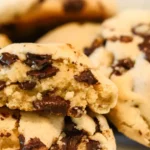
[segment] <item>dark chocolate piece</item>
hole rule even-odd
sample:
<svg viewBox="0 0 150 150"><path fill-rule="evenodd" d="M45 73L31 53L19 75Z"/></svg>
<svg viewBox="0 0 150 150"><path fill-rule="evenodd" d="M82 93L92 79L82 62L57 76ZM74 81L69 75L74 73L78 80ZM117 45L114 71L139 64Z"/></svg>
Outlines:
<svg viewBox="0 0 150 150"><path fill-rule="evenodd" d="M97 141L89 140L87 144L86 145L86 149L89 150L101 150L103 148L99 145L101 144Z"/></svg>
<svg viewBox="0 0 150 150"><path fill-rule="evenodd" d="M2 53L0 57L0 64L3 65L9 66L16 62L18 58L18 56L13 54L7 53Z"/></svg>
<svg viewBox="0 0 150 150"><path fill-rule="evenodd" d="M42 79L50 77L57 75L56 74L59 70L59 69L50 65L47 66L40 70L32 70L27 72L27 75L38 78L38 79Z"/></svg>
<svg viewBox="0 0 150 150"><path fill-rule="evenodd" d="M6 83L4 81L0 81L0 91L4 89L6 87Z"/></svg>
<svg viewBox="0 0 150 150"><path fill-rule="evenodd" d="M41 142L39 138L31 138L29 142L27 143L29 144L24 145L22 149L25 150L38 150L44 148L42 149L46 149L46 145L45 144Z"/></svg>
<svg viewBox="0 0 150 150"><path fill-rule="evenodd" d="M123 36L125 35L121 36L120 37L120 41L126 43L132 42L133 41L133 37L129 36Z"/></svg>
<svg viewBox="0 0 150 150"><path fill-rule="evenodd" d="M65 12L70 13L74 13L82 11L85 5L85 1L83 0L65 0L64 4L64 8L63 6Z"/></svg>
<svg viewBox="0 0 150 150"><path fill-rule="evenodd" d="M21 133L18 138L19 138L20 146L20 150L22 150L22 148L24 147L25 139L25 138Z"/></svg>
<svg viewBox="0 0 150 150"><path fill-rule="evenodd" d="M51 60L51 56L49 55L40 55L28 53L26 55L27 59L25 61L26 64L31 67L35 69L41 69L47 65L52 63Z"/></svg>
<svg viewBox="0 0 150 150"><path fill-rule="evenodd" d="M53 95L45 94L44 96L43 94L43 99L39 101L39 100L33 102L33 105L36 110L40 110L41 112L41 110L48 111L53 114L58 115L65 115L63 116L67 115L70 105L70 102L66 100L65 101L62 97Z"/></svg>
<svg viewBox="0 0 150 150"><path fill-rule="evenodd" d="M138 45L141 51L143 51L145 54L146 61L147 59L150 63L150 36L146 36L142 38L144 38L144 41Z"/></svg>
<svg viewBox="0 0 150 150"><path fill-rule="evenodd" d="M74 77L76 81L80 82L84 82L90 85L96 84L98 81L94 76L90 70L86 70L82 72L81 71L80 75L75 75Z"/></svg>
<svg viewBox="0 0 150 150"><path fill-rule="evenodd" d="M92 43L90 47L86 47L84 50L85 55L90 56L95 50L97 48L103 45L105 45L106 40L102 40L102 38L101 37L97 37Z"/></svg>
<svg viewBox="0 0 150 150"><path fill-rule="evenodd" d="M114 66L112 66L113 70L112 74L110 75L114 74L118 76L122 75L123 72L129 70L134 67L134 63L130 58L127 58L119 60L117 64Z"/></svg>
<svg viewBox="0 0 150 150"><path fill-rule="evenodd" d="M19 87L24 90L31 90L36 86L36 82L28 81L23 82L19 83Z"/></svg>

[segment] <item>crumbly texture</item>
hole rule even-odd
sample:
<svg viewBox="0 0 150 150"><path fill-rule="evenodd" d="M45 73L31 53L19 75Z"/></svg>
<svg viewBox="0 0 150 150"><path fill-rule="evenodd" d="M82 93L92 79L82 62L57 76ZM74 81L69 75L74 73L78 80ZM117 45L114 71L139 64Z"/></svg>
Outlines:
<svg viewBox="0 0 150 150"><path fill-rule="evenodd" d="M149 101L150 97L149 91L150 91L149 83L150 67L150 43L149 45L150 37L150 11L136 10L134 11L127 11L117 15L117 16L104 22L101 28L102 36L106 41L105 45L95 50L90 56L91 60L97 69L98 67L100 72L104 72L106 76L110 78L117 86L119 90L119 97L117 105L108 115L109 119L112 121L119 131L123 133L130 138L146 146L150 147L150 105Z"/></svg>
<svg viewBox="0 0 150 150"><path fill-rule="evenodd" d="M113 133L111 129L109 127L107 121L104 116L92 114L93 115L85 115L80 118L70 118L66 117L65 120L65 125L64 130L59 138L57 142L54 143L50 150L65 150L66 148L70 150L72 149L79 150L93 150L91 149L100 150L116 150L116 145Z"/></svg>
<svg viewBox="0 0 150 150"><path fill-rule="evenodd" d="M114 136L112 131L108 125L106 120L104 116L92 114L88 115L84 115L80 118L63 117L50 115L49 113L45 113L41 112L37 113L31 112L26 112L11 110L7 108L0 108L0 149L3 150L31 149L42 150L49 150L47 149L53 150L57 149L58 150L65 150L66 148L70 150L72 149L77 150L90 150L93 148L103 150L116 150L116 145Z"/></svg>
<svg viewBox="0 0 150 150"><path fill-rule="evenodd" d="M30 149L44 150L48 150L60 135L64 127L64 118L59 116L58 117L43 113L36 113L13 111L6 108L0 108L0 148L1 150L5 150Z"/></svg>
<svg viewBox="0 0 150 150"><path fill-rule="evenodd" d="M114 107L116 103L117 97L117 89L115 85L109 80L101 74L98 74L97 72L90 63L87 57L81 53L75 50L71 45L63 44L13 44L6 47L0 51L0 94L0 107L5 105L11 109L17 109L21 110L30 111L43 110L48 111L57 115L67 115L75 117L79 117L85 113L85 108L89 107L95 112L100 113L98 114L108 113L110 109Z"/></svg>
<svg viewBox="0 0 150 150"><path fill-rule="evenodd" d="M90 46L92 41L96 38L96 35L98 35L100 31L100 23L81 23L83 24L76 22L72 22L74 23L70 23L60 26L53 30L49 32L38 40L37 42L40 43L47 43L56 42L69 43L73 45L75 47L80 50L84 50L85 48Z"/></svg>

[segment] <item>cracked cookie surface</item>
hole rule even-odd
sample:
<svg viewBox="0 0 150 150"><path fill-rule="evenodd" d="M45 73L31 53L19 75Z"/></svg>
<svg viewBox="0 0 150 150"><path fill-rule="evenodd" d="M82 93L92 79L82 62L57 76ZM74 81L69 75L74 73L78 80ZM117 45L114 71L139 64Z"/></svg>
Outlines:
<svg viewBox="0 0 150 150"><path fill-rule="evenodd" d="M76 117L82 116L85 112L86 107L90 107L94 112L101 114L109 112L109 110L115 106L117 98L117 90L115 86L112 82L102 75L97 73L97 72L90 63L87 57L81 53L75 50L71 45L63 44L13 44L8 46L0 51L0 106L6 106L11 109L16 109L28 111L48 111L53 114L66 116L65 115Z"/></svg>

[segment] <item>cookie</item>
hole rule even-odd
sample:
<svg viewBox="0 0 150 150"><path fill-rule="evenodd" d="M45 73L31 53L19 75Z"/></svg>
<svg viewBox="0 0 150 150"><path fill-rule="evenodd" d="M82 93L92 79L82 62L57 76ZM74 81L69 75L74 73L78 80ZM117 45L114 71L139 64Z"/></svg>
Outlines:
<svg viewBox="0 0 150 150"><path fill-rule="evenodd" d="M106 150L116 150L116 145L113 133L107 123L106 119L101 115L83 115L80 119L76 118L58 116L54 116L47 113L39 112L41 113L29 112L24 112L20 111L10 110L6 108L0 108L0 147L1 150L18 150L16 149L25 150L23 149L30 150L28 149L45 150L64 149L86 150L92 150L92 148ZM85 123L88 121L88 124Z"/></svg>
<svg viewBox="0 0 150 150"><path fill-rule="evenodd" d="M60 135L64 127L64 118L60 116L54 116L47 114L42 113L40 114L32 112L27 112L13 111L6 108L0 108L0 149L3 150L11 150L24 149L28 150L31 149L44 150L48 150Z"/></svg>
<svg viewBox="0 0 150 150"><path fill-rule="evenodd" d="M96 0L92 1L88 0L44 0L41 1L37 0L31 0L27 2L26 0L13 0L15 1L8 0L7 2L3 0L3 1L0 7L0 24L17 23L15 22L32 23L34 22L39 23L43 23L38 21L40 20L47 21L51 20L52 21L56 19L59 21L60 19L75 18L83 18L81 19L87 18L96 19L109 17L116 13L116 5L115 0ZM20 4L21 5L25 6L22 8L20 8ZM49 17L49 20L43 20L47 18L48 19Z"/></svg>
<svg viewBox="0 0 150 150"><path fill-rule="evenodd" d="M81 117L85 112L86 107L90 107L94 112L101 114L110 112L108 111L115 106L117 99L117 89L115 85L101 74L99 75L96 70L91 64L88 58L83 54L74 49L71 45L63 44L31 44L13 44L1 49L0 54L0 62L1 66L0 71L0 106L6 106L11 109L16 109L28 111L48 111L53 114L60 115L67 115L75 117Z"/></svg>
<svg viewBox="0 0 150 150"><path fill-rule="evenodd" d="M31 37L27 35L33 34L37 34L38 31L40 35L43 30L44 32L46 28L50 28L63 23L71 21L101 21L102 19L110 17L116 13L116 1L114 0L93 0L95 1L87 0L30 0L29 2L25 0L15 0L13 1L9 0L7 1L3 0L0 7L0 19L1 31L2 31L8 34L13 38L17 38L18 41L22 36L26 36ZM22 4L23 8L20 7ZM15 37L18 36L19 38Z"/></svg>
<svg viewBox="0 0 150 150"><path fill-rule="evenodd" d="M99 71L102 72L101 68L103 68L103 71L107 77L109 77L117 86L119 90L119 96L117 106L109 113L108 117L117 128L121 132L130 138L146 146L150 147L150 106L149 99L150 97L149 92L150 86L149 88L150 62L150 46L149 42L150 38L150 12L142 10L130 10L132 11L127 11L117 15L117 16L104 22L101 29L102 33L102 36L106 42L103 46L96 49L90 56L91 60L97 69L99 68ZM104 66L100 68L100 66Z"/></svg>
<svg viewBox="0 0 150 150"><path fill-rule="evenodd" d="M112 130L110 128L108 125L107 121L104 116L100 115L95 115L95 114L91 116L88 115L84 115L80 118L74 118L66 117L65 120L65 126L63 131L61 135L57 141L53 144L50 150L67 150L65 149L72 150L70 149L79 150L116 150L116 145Z"/></svg>
<svg viewBox="0 0 150 150"><path fill-rule="evenodd" d="M56 28L57 29L52 30L42 37L36 42L41 43L47 43L56 42L69 43L73 45L75 47L80 50L84 50L83 49L90 46L91 42L92 41L93 41L100 31L100 23L81 23L83 24L76 22L72 22L74 23L69 23Z"/></svg>
<svg viewBox="0 0 150 150"><path fill-rule="evenodd" d="M11 42L6 35L2 34L0 34L0 48L4 47L10 44Z"/></svg>

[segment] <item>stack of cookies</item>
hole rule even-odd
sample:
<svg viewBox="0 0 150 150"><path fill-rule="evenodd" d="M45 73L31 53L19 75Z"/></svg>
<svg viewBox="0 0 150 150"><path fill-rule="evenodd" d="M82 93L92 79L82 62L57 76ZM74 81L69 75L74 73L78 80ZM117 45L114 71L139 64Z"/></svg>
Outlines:
<svg viewBox="0 0 150 150"><path fill-rule="evenodd" d="M28 150L45 150L52 149L50 150L61 149L68 150L75 149L80 150L105 149L116 150L115 142L112 131L109 127L105 118L100 114L105 114L116 105L117 97L117 89L115 85L103 75L98 73L98 72L90 63L87 57L82 53L76 50L69 44L12 44L0 50L0 62L1 66L0 77L0 106L3 108L0 108L0 147L2 150L9 149L15 150L19 149Z"/></svg>

